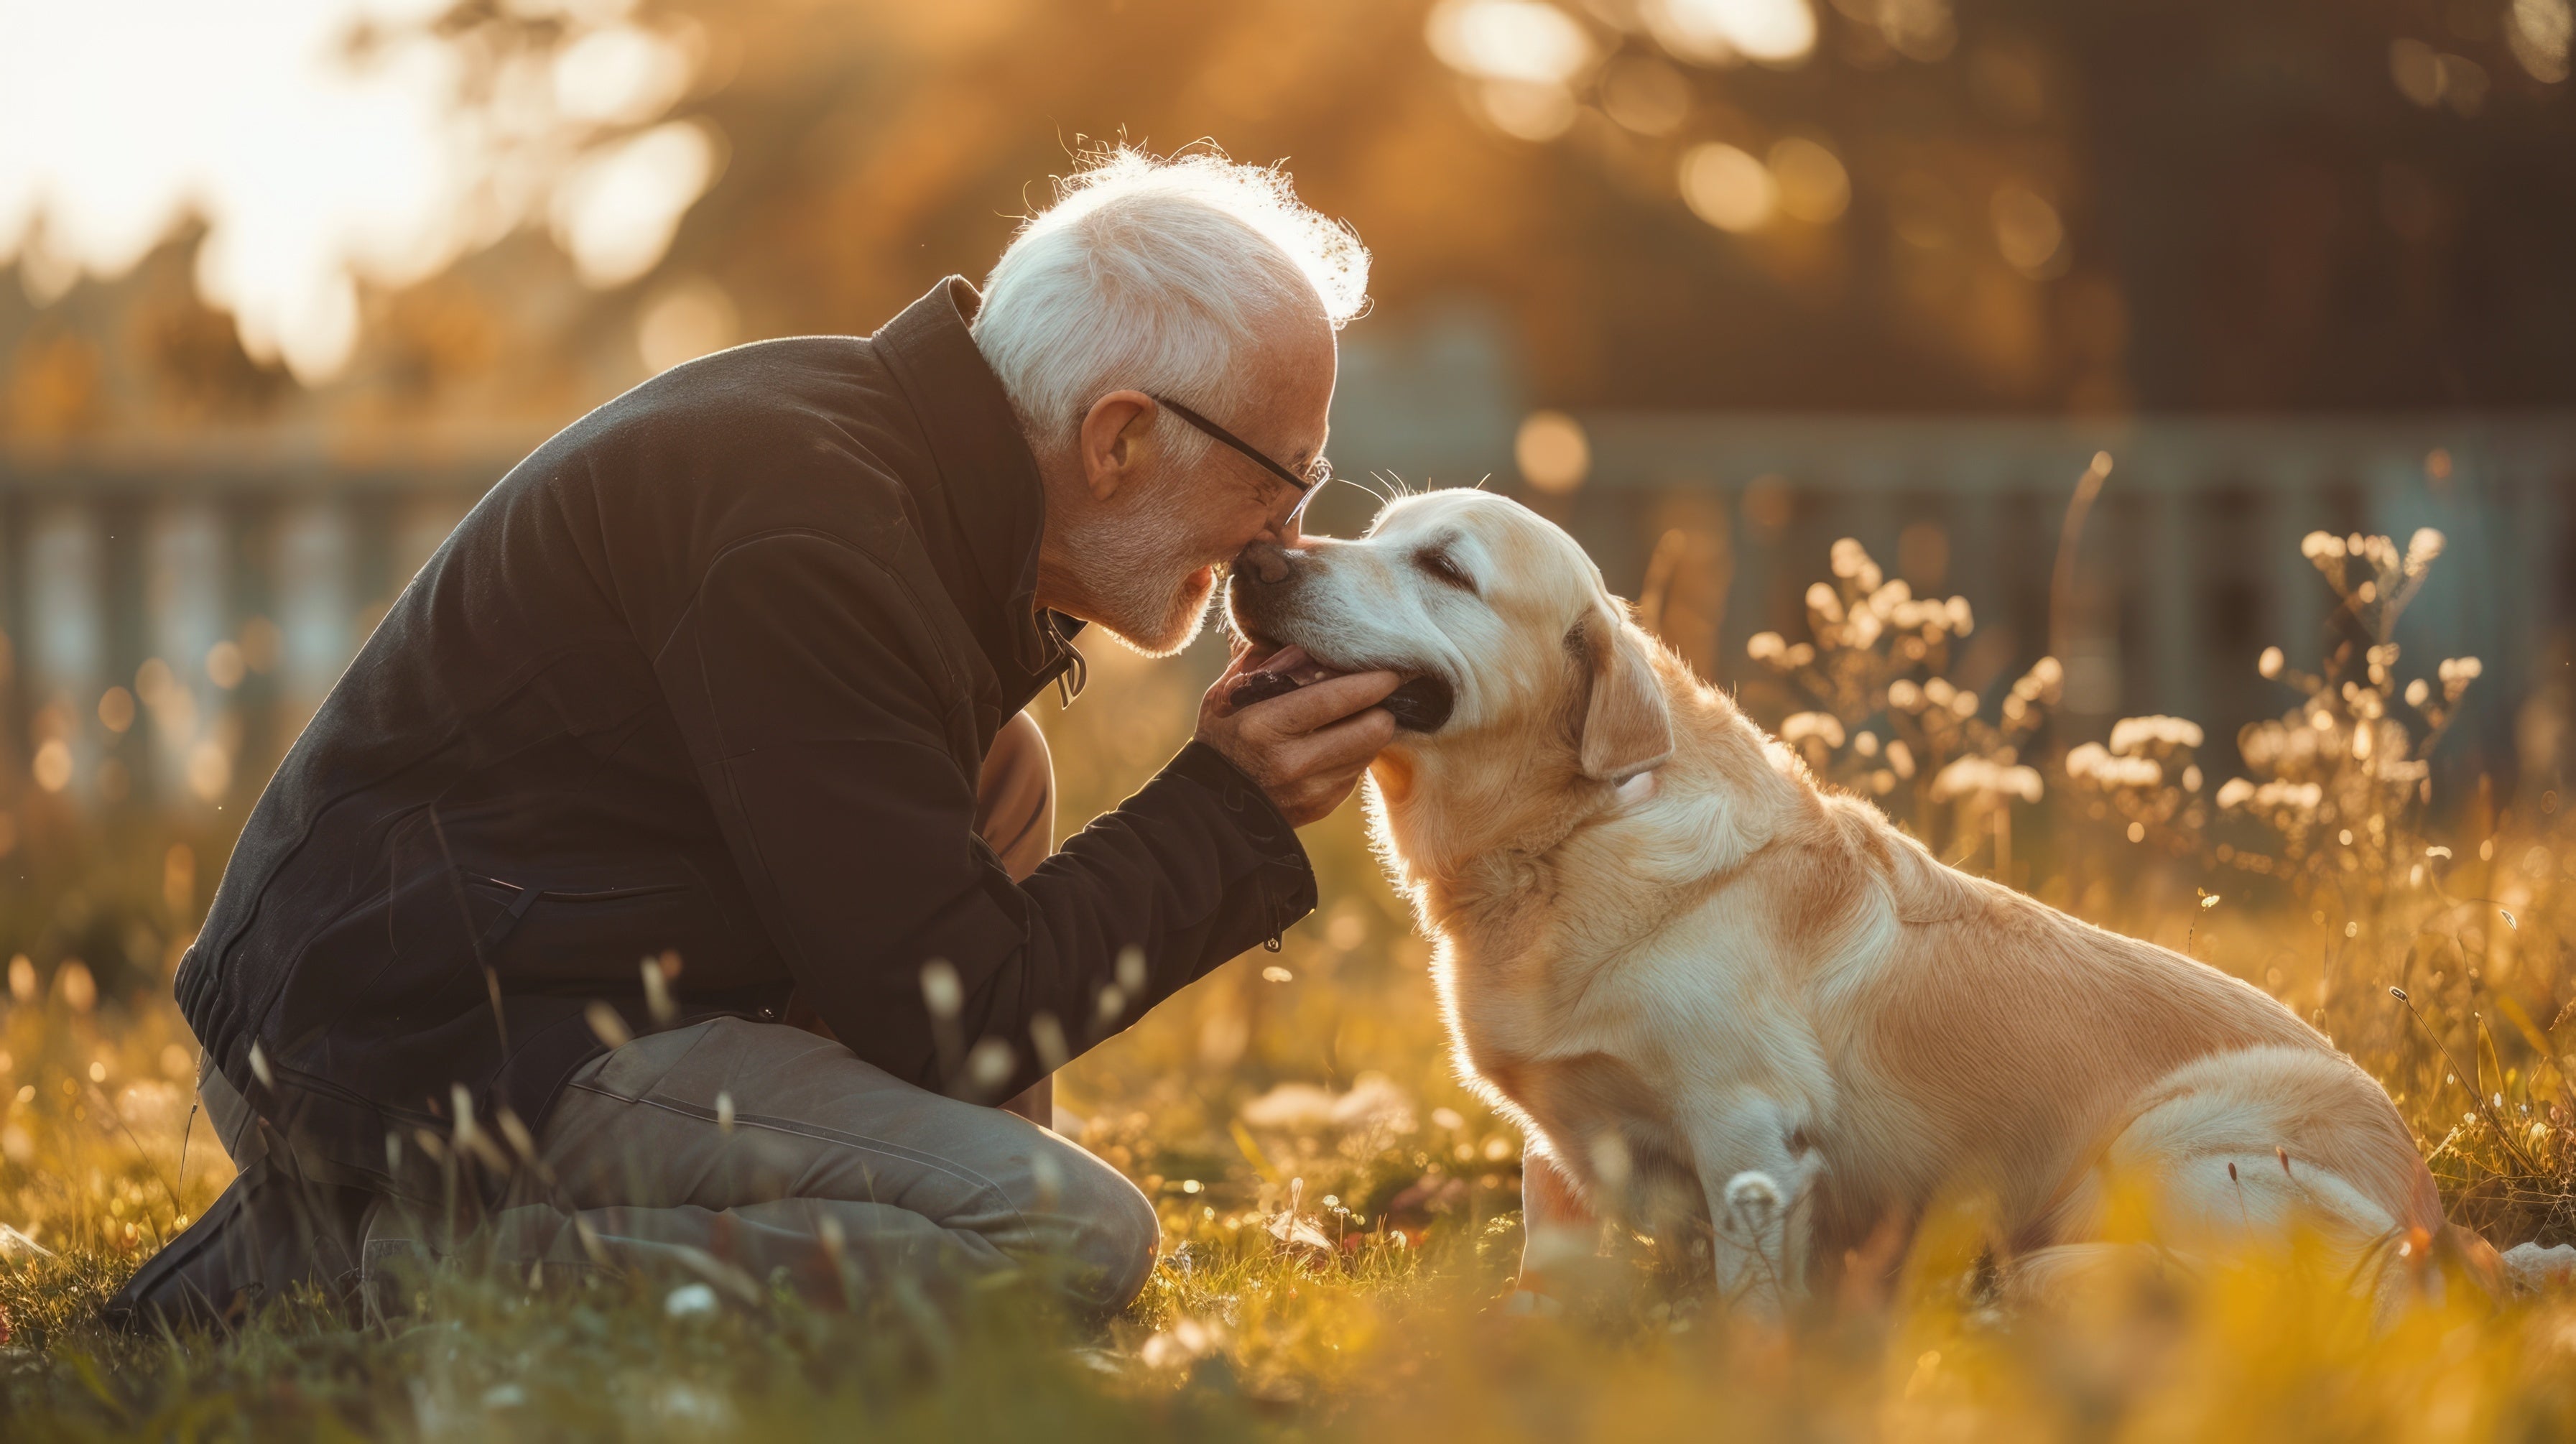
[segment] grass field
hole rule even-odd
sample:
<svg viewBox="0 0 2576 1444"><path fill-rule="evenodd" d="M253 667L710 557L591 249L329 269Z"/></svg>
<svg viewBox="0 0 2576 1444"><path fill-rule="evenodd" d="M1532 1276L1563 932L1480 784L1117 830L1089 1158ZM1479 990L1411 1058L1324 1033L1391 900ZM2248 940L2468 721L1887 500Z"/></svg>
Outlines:
<svg viewBox="0 0 2576 1444"><path fill-rule="evenodd" d="M2490 1300L2433 1269L2411 1307L2386 1325L2298 1247L2140 1275L2049 1317L1997 1313L1978 1290L1985 1241L1971 1206L1935 1213L1888 1288L1837 1300L1779 1333L1732 1322L1644 1240L1610 1238L1561 1319L1508 1318L1498 1306L1518 1254L1518 1141L1450 1073L1420 942L1346 811L1310 834L1326 903L1277 953L1239 959L1067 1070L1061 1123L1146 1188L1165 1219L1164 1258L1137 1304L1102 1330L1053 1317L1018 1285L986 1288L952 1311L885 1297L820 1311L783 1296L741 1307L683 1276L534 1290L514 1278L426 1277L411 1317L358 1330L318 1307L279 1307L231 1340L126 1340L93 1325L97 1303L230 1174L190 1109L195 1047L154 983L118 989L58 955L11 963L0 1074L0 1435L12 1440L131 1438L1311 1437L2184 1438L2478 1439L2576 1436L2576 1298ZM2432 554L2371 539L2310 538L2310 555L2352 619L2346 647L2309 675L2285 658L2211 660L2282 679L2297 704L2240 742L2253 776L2202 776L2197 727L2147 718L2087 752L2047 741L2052 669L1969 705L1946 677L1948 648L1972 619L1896 592L1857 549L1836 553L1803 642L1759 638L1747 703L1829 777L1874 796L1946 856L2253 980L2314 1021L2389 1085L2460 1218L2499 1242L2576 1239L2568 1012L2576 1002L2576 840L2553 796L2430 798L2423 765L2455 706L2476 706L2474 663L2399 657L2389 639ZM164 955L203 895L169 851L218 841L135 834L60 853L0 920L22 941L133 934L125 955ZM1108 807L1177 745L1207 661L1152 665L1097 647L1092 692L1070 712L1046 711L1071 819Z"/></svg>

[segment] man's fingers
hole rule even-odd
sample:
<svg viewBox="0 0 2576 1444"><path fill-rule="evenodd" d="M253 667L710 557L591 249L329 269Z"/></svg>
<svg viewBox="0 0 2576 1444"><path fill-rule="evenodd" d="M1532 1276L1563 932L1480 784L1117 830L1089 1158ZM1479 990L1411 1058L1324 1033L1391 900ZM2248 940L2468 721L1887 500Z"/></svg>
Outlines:
<svg viewBox="0 0 2576 1444"><path fill-rule="evenodd" d="M1401 683L1393 671L1376 671L1329 678L1238 710L1227 704L1226 695L1256 663L1247 652L1236 657L1202 704L1200 736L1255 778L1293 825L1302 826L1332 811L1354 788L1360 773L1397 734L1393 716L1378 705Z"/></svg>
<svg viewBox="0 0 2576 1444"><path fill-rule="evenodd" d="M1400 685L1402 678L1393 671L1371 671L1328 678L1242 710L1238 715L1257 719L1263 726L1283 736L1306 735L1376 705Z"/></svg>
<svg viewBox="0 0 2576 1444"><path fill-rule="evenodd" d="M1310 732L1305 739L1319 768L1329 768L1342 763L1363 767L1393 740L1397 729L1393 715L1381 708L1372 707Z"/></svg>
<svg viewBox="0 0 2576 1444"><path fill-rule="evenodd" d="M1396 728L1391 714L1375 706L1280 745L1274 754L1285 777L1311 779L1344 772L1353 778L1394 738Z"/></svg>

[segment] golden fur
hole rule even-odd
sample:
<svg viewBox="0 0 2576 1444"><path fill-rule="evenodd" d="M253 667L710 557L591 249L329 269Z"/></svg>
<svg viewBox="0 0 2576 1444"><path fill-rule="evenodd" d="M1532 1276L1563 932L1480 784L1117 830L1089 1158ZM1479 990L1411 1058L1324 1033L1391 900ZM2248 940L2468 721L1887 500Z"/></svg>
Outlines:
<svg viewBox="0 0 2576 1444"><path fill-rule="evenodd" d="M1289 582L1232 594L1236 623L1258 640L1299 643L1328 664L1438 673L1457 691L1454 717L1436 734L1403 733L1374 768L1369 807L1376 846L1436 946L1435 974L1461 1068L1527 1131L1531 1238L1587 1208L1649 1222L1706 1221L1720 1287L1762 1309L1791 1305L1875 1232L1905 1229L1942 1195L1982 1197L2022 1278L2053 1277L2099 1238L2110 1178L2143 1181L2161 1200L2158 1224L2176 1242L2312 1227L2359 1263L2445 1231L2435 1187L2391 1101L2369 1076L2268 995L2195 959L2083 923L2005 887L1946 868L1866 802L1822 789L1793 755L1634 624L1569 537L1522 507L1478 492L1438 492L1394 502L1361 541L1309 541Z"/></svg>

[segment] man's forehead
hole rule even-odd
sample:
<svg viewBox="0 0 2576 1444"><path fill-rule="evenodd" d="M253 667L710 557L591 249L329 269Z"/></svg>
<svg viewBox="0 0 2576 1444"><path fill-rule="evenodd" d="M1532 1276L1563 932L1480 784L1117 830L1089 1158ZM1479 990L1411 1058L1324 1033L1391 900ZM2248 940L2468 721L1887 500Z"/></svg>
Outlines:
<svg viewBox="0 0 2576 1444"><path fill-rule="evenodd" d="M1304 344L1264 347L1255 364L1256 383L1248 389L1254 400L1244 411L1244 427L1265 432L1277 455L1296 467L1308 464L1323 450L1329 435L1329 404L1337 373L1337 343L1328 325L1322 331L1320 349Z"/></svg>
<svg viewBox="0 0 2576 1444"><path fill-rule="evenodd" d="M1249 363L1255 370L1268 373L1272 382L1299 380L1329 384L1338 373L1338 335L1319 311L1311 316L1275 312L1257 324L1257 337Z"/></svg>

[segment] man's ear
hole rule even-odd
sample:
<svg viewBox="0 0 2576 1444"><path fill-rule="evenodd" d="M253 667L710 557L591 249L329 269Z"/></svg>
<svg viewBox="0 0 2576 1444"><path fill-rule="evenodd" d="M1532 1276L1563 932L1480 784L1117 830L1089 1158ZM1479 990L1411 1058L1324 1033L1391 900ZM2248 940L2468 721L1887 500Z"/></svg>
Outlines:
<svg viewBox="0 0 2576 1444"><path fill-rule="evenodd" d="M1577 733L1580 768L1585 777L1619 784L1662 763L1674 749L1670 708L1647 652L1647 643L1616 613L1615 604L1605 603L1589 612L1567 639L1587 668L1588 691Z"/></svg>
<svg viewBox="0 0 2576 1444"><path fill-rule="evenodd" d="M1139 461L1139 449L1154 423L1159 406L1145 393L1124 389L1104 395L1091 406L1078 429L1077 447L1087 489L1095 502L1106 503L1130 480Z"/></svg>

